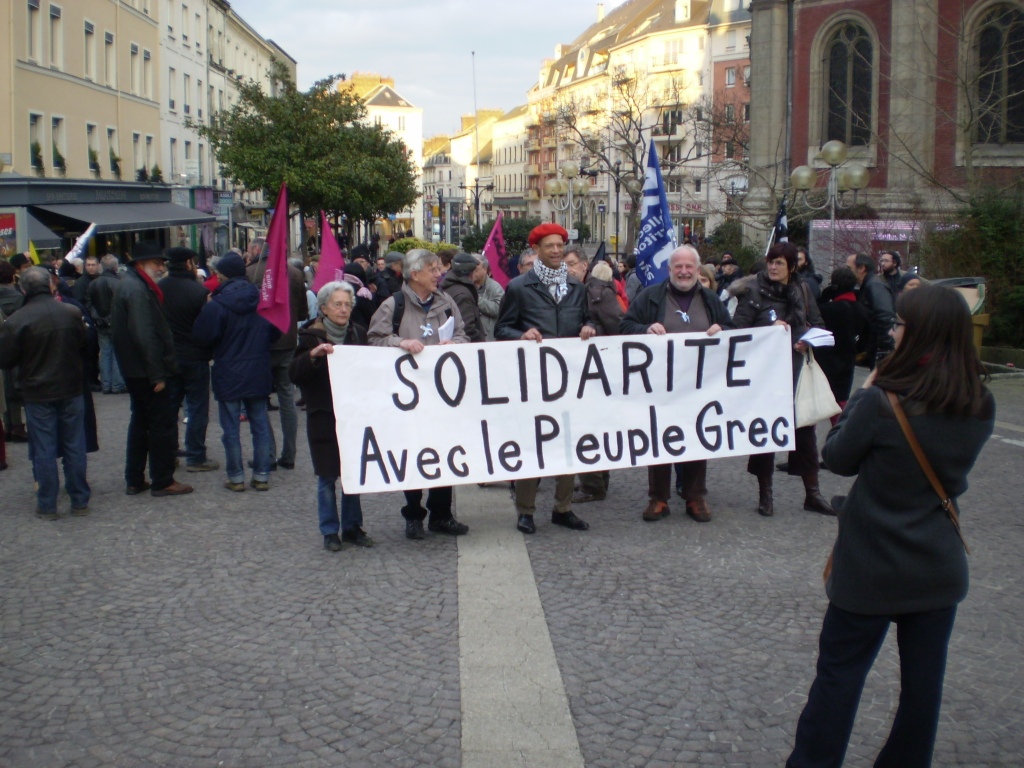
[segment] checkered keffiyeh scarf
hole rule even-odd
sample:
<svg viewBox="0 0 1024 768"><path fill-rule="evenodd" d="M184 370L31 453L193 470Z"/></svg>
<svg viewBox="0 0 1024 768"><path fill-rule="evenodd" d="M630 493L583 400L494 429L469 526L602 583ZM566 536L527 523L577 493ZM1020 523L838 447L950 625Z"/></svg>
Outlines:
<svg viewBox="0 0 1024 768"><path fill-rule="evenodd" d="M561 264L559 269L555 270L548 268L542 264L539 258L534 263L534 270L542 283L548 288L557 304L566 296L569 290L567 282L568 271L564 262Z"/></svg>

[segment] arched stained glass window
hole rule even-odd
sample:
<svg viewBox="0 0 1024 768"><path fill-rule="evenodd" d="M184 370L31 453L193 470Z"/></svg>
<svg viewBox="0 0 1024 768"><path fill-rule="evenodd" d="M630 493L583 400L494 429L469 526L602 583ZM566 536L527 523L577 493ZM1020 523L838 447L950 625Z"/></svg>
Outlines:
<svg viewBox="0 0 1024 768"><path fill-rule="evenodd" d="M870 143L872 122L873 48L871 39L864 27L848 21L838 28L825 46L823 66L825 87L824 141L837 139L851 146L865 146Z"/></svg>
<svg viewBox="0 0 1024 768"><path fill-rule="evenodd" d="M1002 3L994 6L983 16L974 38L974 49L977 66L975 82L977 113L974 136L976 143L985 144L1024 143L1024 15L1019 6Z"/></svg>

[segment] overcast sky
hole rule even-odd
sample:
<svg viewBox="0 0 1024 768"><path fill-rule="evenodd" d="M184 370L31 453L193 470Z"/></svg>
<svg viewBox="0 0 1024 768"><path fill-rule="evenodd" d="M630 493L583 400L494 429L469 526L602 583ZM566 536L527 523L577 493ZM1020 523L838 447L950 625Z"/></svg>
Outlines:
<svg viewBox="0 0 1024 768"><path fill-rule="evenodd" d="M474 0L231 0L232 8L260 34L275 41L297 61L299 87L305 89L315 81L329 75L371 71L394 78L397 92L424 111L424 137L458 131L460 115L473 113L472 51L476 52L477 107L507 110L525 102L527 91L537 79L542 59L553 56L556 43L569 43L597 20L597 3L590 0L508 0L501 2ZM606 12L621 4L623 0L604 2Z"/></svg>

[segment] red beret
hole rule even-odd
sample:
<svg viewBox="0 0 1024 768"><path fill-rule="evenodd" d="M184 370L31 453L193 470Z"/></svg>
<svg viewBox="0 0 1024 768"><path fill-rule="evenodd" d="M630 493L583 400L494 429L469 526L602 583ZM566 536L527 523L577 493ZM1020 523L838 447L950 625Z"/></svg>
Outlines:
<svg viewBox="0 0 1024 768"><path fill-rule="evenodd" d="M550 235L557 235L561 236L563 243L568 241L569 237L567 231L559 225L554 223L545 223L534 228L530 233L528 238L528 242L531 247L536 245L544 238Z"/></svg>

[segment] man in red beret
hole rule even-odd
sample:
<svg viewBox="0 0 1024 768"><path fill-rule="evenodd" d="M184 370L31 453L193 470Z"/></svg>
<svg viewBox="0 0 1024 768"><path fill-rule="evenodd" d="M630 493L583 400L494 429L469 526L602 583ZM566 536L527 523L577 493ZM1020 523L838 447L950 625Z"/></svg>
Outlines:
<svg viewBox="0 0 1024 768"><path fill-rule="evenodd" d="M583 284L569 274L563 259L563 253L568 234L565 229L555 223L546 223L533 229L527 240L537 253L537 260L531 270L511 280L506 290L494 331L496 340L527 340L541 342L545 338L561 338L578 336L583 341L589 340L597 331L589 316L586 290ZM571 512L574 474L557 476L552 523L576 530L587 530L590 526ZM516 481L517 529L530 535L536 531L534 516L539 478L529 478Z"/></svg>

